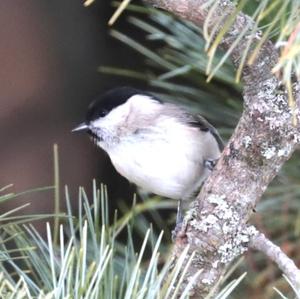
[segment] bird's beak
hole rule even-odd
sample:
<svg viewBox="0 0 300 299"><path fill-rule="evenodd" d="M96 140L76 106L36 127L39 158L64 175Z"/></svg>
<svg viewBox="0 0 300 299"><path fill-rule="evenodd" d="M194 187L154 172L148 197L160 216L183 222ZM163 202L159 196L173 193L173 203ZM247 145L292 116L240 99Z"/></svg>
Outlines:
<svg viewBox="0 0 300 299"><path fill-rule="evenodd" d="M87 130L89 129L89 127L86 123L82 123L80 124L71 131L71 132L75 132Z"/></svg>

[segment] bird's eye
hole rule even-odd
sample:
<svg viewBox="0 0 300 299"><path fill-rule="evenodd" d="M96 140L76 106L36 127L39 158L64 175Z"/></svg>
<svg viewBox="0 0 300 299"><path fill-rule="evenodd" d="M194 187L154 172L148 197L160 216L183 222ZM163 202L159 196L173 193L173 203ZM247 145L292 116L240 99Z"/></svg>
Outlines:
<svg viewBox="0 0 300 299"><path fill-rule="evenodd" d="M103 117L107 115L108 113L109 112L105 109L103 110L101 110L99 114L100 117Z"/></svg>

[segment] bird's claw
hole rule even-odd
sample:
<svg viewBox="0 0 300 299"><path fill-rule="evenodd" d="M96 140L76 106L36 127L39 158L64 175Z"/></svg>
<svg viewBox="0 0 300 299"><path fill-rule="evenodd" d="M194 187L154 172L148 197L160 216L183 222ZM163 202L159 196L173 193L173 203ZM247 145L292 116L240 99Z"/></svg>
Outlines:
<svg viewBox="0 0 300 299"><path fill-rule="evenodd" d="M181 235L184 230L184 219L182 209L182 202L183 201L179 200L177 209L176 224L176 225L174 229L171 234L172 236L172 240L174 243L176 239L181 236Z"/></svg>
<svg viewBox="0 0 300 299"><path fill-rule="evenodd" d="M204 160L204 164L205 168L209 169L211 171L213 170L218 161L218 159L213 160L211 159L206 159L208 160Z"/></svg>

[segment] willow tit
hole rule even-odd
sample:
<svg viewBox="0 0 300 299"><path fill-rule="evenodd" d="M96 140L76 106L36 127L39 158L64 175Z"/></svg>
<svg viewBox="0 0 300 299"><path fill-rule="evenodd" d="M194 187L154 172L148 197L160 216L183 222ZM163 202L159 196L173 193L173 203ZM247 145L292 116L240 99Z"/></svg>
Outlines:
<svg viewBox="0 0 300 299"><path fill-rule="evenodd" d="M86 131L91 137L94 142L108 154L113 165L119 173L142 189L161 196L185 202L191 200L209 174L218 159L223 148L223 142L215 128L199 115L193 115L183 107L170 103L166 103L151 94L129 87L121 87L109 91L92 102L89 106L85 121L72 131Z"/></svg>

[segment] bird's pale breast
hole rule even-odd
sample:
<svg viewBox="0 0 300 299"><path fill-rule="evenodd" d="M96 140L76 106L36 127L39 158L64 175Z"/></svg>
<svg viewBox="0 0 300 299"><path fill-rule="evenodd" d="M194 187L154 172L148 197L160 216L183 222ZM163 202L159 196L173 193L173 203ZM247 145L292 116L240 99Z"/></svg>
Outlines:
<svg viewBox="0 0 300 299"><path fill-rule="evenodd" d="M202 132L195 128L188 128L173 120L167 119L158 126L139 131L140 136L127 136L115 147L108 153L115 167L119 173L135 184L144 189L153 193L163 196L176 199L180 199L185 197L187 193L192 192L196 184L207 175L203 167L203 163L209 154L201 152L201 144L210 140L204 140L212 136L206 132ZM218 151L216 142L212 138L211 159L215 158Z"/></svg>

